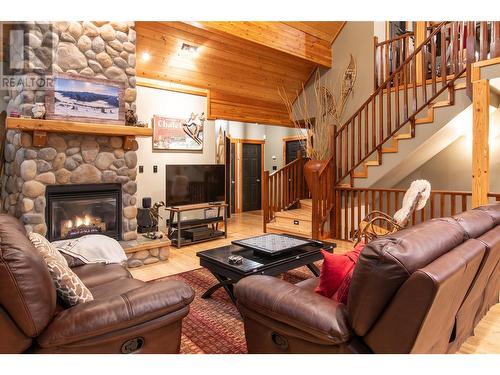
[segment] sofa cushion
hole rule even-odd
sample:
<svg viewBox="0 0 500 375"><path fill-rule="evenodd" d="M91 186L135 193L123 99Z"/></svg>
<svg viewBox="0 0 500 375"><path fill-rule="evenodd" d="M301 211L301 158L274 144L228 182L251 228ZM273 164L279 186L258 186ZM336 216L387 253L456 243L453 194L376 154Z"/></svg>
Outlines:
<svg viewBox="0 0 500 375"><path fill-rule="evenodd" d="M132 277L129 271L121 265L117 264L108 264L99 263L95 264L87 264L71 268L78 276L83 283L90 289L96 286L108 283L115 280L123 279L127 279Z"/></svg>
<svg viewBox="0 0 500 375"><path fill-rule="evenodd" d="M367 244L360 256L354 271L347 304L351 326L359 336L364 336L372 326L403 283L417 270L426 266L441 256L462 243L466 235L464 230L455 220L448 218L428 221L375 240Z"/></svg>
<svg viewBox="0 0 500 375"><path fill-rule="evenodd" d="M23 332L28 336L33 337L38 335L52 318L56 307L56 293L50 275L42 258L28 238L24 227L16 218L0 213L0 304Z"/></svg>
<svg viewBox="0 0 500 375"><path fill-rule="evenodd" d="M492 229L495 225L493 217L485 212L480 210L469 210L471 211L466 211L452 217L457 221L457 222L465 231L467 235L467 239L476 238L487 232L488 230Z"/></svg>
<svg viewBox="0 0 500 375"><path fill-rule="evenodd" d="M90 291L73 271L69 267L65 259L44 237L37 233L30 233L29 238L34 246L40 253L46 264L53 281L56 288L57 294L60 299L69 306L73 306L77 304L92 301L93 297Z"/></svg>
<svg viewBox="0 0 500 375"><path fill-rule="evenodd" d="M496 203L491 204L475 208L474 210L482 211L483 212L491 216L493 220L495 225L500 225L500 202L496 202Z"/></svg>

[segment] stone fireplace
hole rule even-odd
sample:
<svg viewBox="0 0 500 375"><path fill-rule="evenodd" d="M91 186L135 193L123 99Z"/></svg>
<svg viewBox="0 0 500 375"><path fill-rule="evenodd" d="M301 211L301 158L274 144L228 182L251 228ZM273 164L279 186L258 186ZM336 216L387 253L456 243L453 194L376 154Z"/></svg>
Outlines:
<svg viewBox="0 0 500 375"><path fill-rule="evenodd" d="M137 238L136 203L137 141L132 149L124 146L122 136L105 136L56 133L47 133L46 145L37 148L32 132L24 132L17 130L8 130L6 134L5 163L2 178L2 210L21 219L27 230L50 236L58 234L48 232L47 194L55 186L117 184L121 189L121 206L118 214L121 227L121 238L116 239L133 240ZM136 36L134 22L75 22L23 22L25 49L23 56L25 69L12 72L13 75L42 76L63 73L114 80L123 83L125 108L135 110L136 91L135 52ZM44 102L46 92L41 88L25 88L22 84L9 90L4 99L7 103L7 112L16 111L28 117L35 102ZM82 221L93 221L94 225L103 225L84 215Z"/></svg>
<svg viewBox="0 0 500 375"><path fill-rule="evenodd" d="M86 184L52 185L46 186L46 207L45 218L47 226L47 238L51 241L76 238L88 234L103 234L118 240L121 239L122 220L121 185L116 183L110 184Z"/></svg>
<svg viewBox="0 0 500 375"><path fill-rule="evenodd" d="M105 184L115 184L121 189L121 205L119 213L123 240L137 239L136 196L137 155L135 150L123 150L123 137L98 136L49 133L46 147L34 147L31 133L12 130L8 130L5 154L5 165L3 179L2 199L4 211L21 219L27 230L50 236L54 234L48 233L47 194L56 186L67 186L69 191L81 190L83 185L90 184L106 186ZM85 212L82 207L83 220L85 220Z"/></svg>

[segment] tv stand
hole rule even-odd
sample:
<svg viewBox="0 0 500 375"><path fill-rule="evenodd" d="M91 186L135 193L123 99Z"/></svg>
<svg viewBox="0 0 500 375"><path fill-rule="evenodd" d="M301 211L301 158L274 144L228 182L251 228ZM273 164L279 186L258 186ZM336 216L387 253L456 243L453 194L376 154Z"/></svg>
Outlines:
<svg viewBox="0 0 500 375"><path fill-rule="evenodd" d="M222 237L227 238L227 203L208 203L204 204L199 204L164 208L169 212L169 218L167 221L167 234L172 244L179 248L183 246L207 241ZM214 217L208 217L200 219L181 220L181 214L184 212L207 209L213 209L217 208L217 215ZM219 223L224 223L224 231L219 230ZM202 230L206 227L206 231Z"/></svg>

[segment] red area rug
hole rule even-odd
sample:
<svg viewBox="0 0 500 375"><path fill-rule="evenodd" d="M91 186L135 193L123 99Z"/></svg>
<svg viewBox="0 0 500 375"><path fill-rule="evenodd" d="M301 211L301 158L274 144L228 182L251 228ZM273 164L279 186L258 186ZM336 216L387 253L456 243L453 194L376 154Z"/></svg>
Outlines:
<svg viewBox="0 0 500 375"><path fill-rule="evenodd" d="M201 295L208 289L218 282L208 270L201 268L196 270L167 277L160 280L174 279L183 281L192 287L195 292L195 298L191 305L189 314L183 321L183 330L181 342L181 353L186 354L236 354L247 353L246 344L242 319L236 307L232 302L223 288L218 290L208 299L202 299ZM283 274L283 279L293 283L312 277L312 274L305 266Z"/></svg>

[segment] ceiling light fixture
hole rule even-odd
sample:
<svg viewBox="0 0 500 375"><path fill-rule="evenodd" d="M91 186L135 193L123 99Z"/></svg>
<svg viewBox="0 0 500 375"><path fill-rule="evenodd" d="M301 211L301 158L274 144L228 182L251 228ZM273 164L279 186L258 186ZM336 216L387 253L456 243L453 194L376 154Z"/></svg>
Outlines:
<svg viewBox="0 0 500 375"><path fill-rule="evenodd" d="M149 61L151 57L151 56L148 52L144 52L143 54L142 52L142 60L145 61Z"/></svg>
<svg viewBox="0 0 500 375"><path fill-rule="evenodd" d="M191 56L197 56L198 54L198 47L185 43L183 43L181 47L181 52L182 52Z"/></svg>

